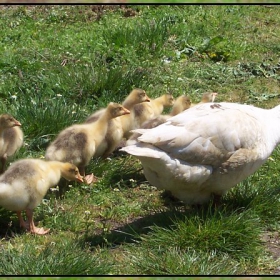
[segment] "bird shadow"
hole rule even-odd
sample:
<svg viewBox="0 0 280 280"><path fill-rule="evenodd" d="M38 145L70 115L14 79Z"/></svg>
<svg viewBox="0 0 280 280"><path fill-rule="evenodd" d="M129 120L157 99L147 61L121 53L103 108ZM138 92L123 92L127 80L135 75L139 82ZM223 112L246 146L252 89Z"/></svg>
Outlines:
<svg viewBox="0 0 280 280"><path fill-rule="evenodd" d="M159 227L167 229L172 229L179 221L183 221L196 215L203 220L207 219L212 215L221 210L212 203L212 201L204 205L188 206L177 200L173 201L173 198L164 195L162 197L165 201L167 208L166 210L161 210L155 213L140 217L125 224L113 224L110 231L106 232L101 232L91 235L85 234L81 241L93 247L101 247L114 248L125 243L136 243L141 240L141 236L153 231L153 227ZM225 207L221 211L225 211Z"/></svg>
<svg viewBox="0 0 280 280"><path fill-rule="evenodd" d="M109 220L103 220L104 225L109 225L110 230L96 230L94 234L89 234L87 233L79 240L83 243L90 244L91 247L114 247L124 243L135 243L141 239L141 235L145 235L152 231L154 226L170 229L179 221L183 221L187 218L197 216L203 220L207 219L218 212L222 213L226 215L237 211L242 212L251 207L251 204L254 197L248 196L234 195L223 197L221 205L216 206L212 200L206 204L193 206L188 206L165 191L161 194L161 198L165 207L165 210L159 210L151 214L133 219L125 223L120 223ZM20 228L17 216L11 212L4 209L0 209L0 238L9 239L15 237L16 234L21 233L24 229ZM280 187L273 191L279 195ZM43 219L43 214L36 218L38 219Z"/></svg>
<svg viewBox="0 0 280 280"><path fill-rule="evenodd" d="M152 230L152 226L156 226L168 228L171 228L174 223L172 219L178 219L179 215L184 215L178 211L168 211L164 212L156 213L136 219L129 223L122 225L115 225L113 229L109 232L103 232L98 234L92 235L85 235L83 242L90 244L91 247L95 247L99 246L104 247L111 247L113 248L121 244L126 243L134 243L140 240L140 235L147 234Z"/></svg>
<svg viewBox="0 0 280 280"><path fill-rule="evenodd" d="M201 221L204 221L218 215L220 217L229 215L233 213L239 213L245 211L250 207L251 201L250 197L248 198L244 197L238 201L233 197L222 198L220 204L216 205L213 199L202 205L189 206L185 204L173 197L167 192L162 192L161 197L166 208L165 210L161 210L156 213L150 214L133 220L125 224L113 224L110 231L106 232L100 232L96 234L89 235L87 234L82 238L82 242L89 244L92 247L101 247L114 248L125 243L138 243L141 239L141 235L145 235L152 231L154 226L168 229L172 229L180 221L186 221L186 219L196 216L198 216Z"/></svg>
<svg viewBox="0 0 280 280"><path fill-rule="evenodd" d="M3 239L9 240L8 239L15 237L15 235L21 231L21 229L19 225L18 219L17 217L13 212L5 210L3 207L1 210L0 208L0 237L1 241Z"/></svg>
<svg viewBox="0 0 280 280"><path fill-rule="evenodd" d="M7 240L9 240L13 238L17 235L26 232L26 229L20 227L19 221L17 215L12 211L7 210L3 208L1 209L0 210L0 239ZM39 214L37 213L36 217L36 221L34 221L34 223L37 227L40 221L44 219L44 215L43 213ZM24 212L22 212L22 214L25 221L26 217Z"/></svg>

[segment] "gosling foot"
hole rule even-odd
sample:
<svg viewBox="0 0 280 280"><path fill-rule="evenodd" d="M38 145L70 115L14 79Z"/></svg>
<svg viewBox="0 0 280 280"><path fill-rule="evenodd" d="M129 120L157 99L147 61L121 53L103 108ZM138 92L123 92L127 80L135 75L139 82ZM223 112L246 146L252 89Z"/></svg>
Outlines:
<svg viewBox="0 0 280 280"><path fill-rule="evenodd" d="M45 234L49 233L50 229L47 229L35 227L34 228L33 227L31 231L30 229L30 233L41 235L45 235Z"/></svg>

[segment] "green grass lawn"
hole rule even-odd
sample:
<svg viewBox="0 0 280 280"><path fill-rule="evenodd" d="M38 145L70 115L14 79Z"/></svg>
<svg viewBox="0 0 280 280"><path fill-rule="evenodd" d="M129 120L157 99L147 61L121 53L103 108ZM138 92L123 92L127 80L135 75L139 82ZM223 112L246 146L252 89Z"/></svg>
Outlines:
<svg viewBox="0 0 280 280"><path fill-rule="evenodd" d="M30 6L0 6L0 112L8 112L20 120L25 136L25 144L11 161L28 157L43 157L47 146L62 129L75 123L81 123L93 112L111 101L121 102L134 87L143 88L152 99L170 91L176 97L186 93L194 103L199 101L202 94L207 91L219 92L217 101L246 103L269 109L279 103L280 62L279 58L280 16L280 6L256 5L147 5L109 6L79 5ZM280 151L278 147L264 166L249 178L234 188L222 198L223 205L218 208L213 207L212 202L199 208L193 208L171 200L145 180L140 163L133 157L122 154L113 155L110 160L93 159L87 168L87 172L93 172L100 180L92 187L73 183L63 199L58 199L56 189L50 191L35 212L35 219L40 225L51 229L50 235L34 236L20 229L16 214L0 208L0 274L5 275L213 275L277 274L279 265L279 244L280 199L279 186Z"/></svg>

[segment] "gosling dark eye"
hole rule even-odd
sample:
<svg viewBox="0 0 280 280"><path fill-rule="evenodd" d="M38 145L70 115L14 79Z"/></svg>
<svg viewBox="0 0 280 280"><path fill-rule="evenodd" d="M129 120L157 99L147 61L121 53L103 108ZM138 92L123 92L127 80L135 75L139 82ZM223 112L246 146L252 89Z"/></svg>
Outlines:
<svg viewBox="0 0 280 280"><path fill-rule="evenodd" d="M75 173L76 171L76 169L74 168L70 168L69 171L69 173Z"/></svg>

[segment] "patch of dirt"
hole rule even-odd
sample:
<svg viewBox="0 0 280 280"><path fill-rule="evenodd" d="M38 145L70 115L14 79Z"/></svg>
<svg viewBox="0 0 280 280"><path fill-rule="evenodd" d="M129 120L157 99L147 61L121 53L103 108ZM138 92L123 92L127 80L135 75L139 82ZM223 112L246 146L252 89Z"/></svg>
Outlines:
<svg viewBox="0 0 280 280"><path fill-rule="evenodd" d="M138 15L138 9L133 9L124 4L114 5L101 5L96 4L92 5L86 5L87 9L83 11L83 12L87 14L90 19L94 14L96 20L100 20L106 11L114 11L121 10L123 17L133 17ZM64 3L66 2L71 3L75 3L78 1L71 0L32 0L28 1L22 0L22 2L26 4L31 4L29 5L24 5L25 9L32 10L43 7L46 11L53 8L53 5L44 6L38 5L32 5L33 4L37 4L41 3L42 4L47 3L51 4L56 3ZM20 5L8 5L12 3L20 4L21 0L0 0L0 3L6 3L6 5L0 5L0 10L11 9L17 9ZM96 3L124 3L127 1L123 0L112 1L110 0L103 0L99 1L96 1ZM80 3L84 3L84 1L77 2ZM83 13L81 11L78 13Z"/></svg>
<svg viewBox="0 0 280 280"><path fill-rule="evenodd" d="M273 258L275 261L279 261L279 265L280 263L280 237L278 232L265 232L262 236L262 241L266 243L265 244L268 250L271 254ZM280 275L280 265L271 273L274 275Z"/></svg>

